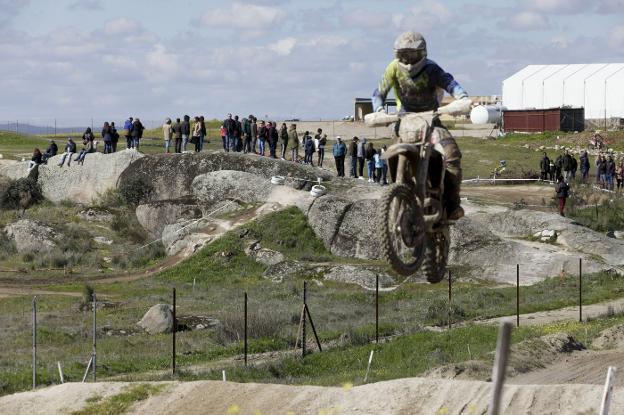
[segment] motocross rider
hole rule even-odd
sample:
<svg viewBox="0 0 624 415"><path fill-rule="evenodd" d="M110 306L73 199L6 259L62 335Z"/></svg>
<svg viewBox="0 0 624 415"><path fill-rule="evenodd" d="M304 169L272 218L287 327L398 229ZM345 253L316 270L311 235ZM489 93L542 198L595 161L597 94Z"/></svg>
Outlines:
<svg viewBox="0 0 624 415"><path fill-rule="evenodd" d="M427 59L426 41L420 33L414 32L405 32L397 37L394 44L395 59L388 65L378 87L373 93L372 99L374 111L384 111L384 106L387 95L394 87L398 112L421 112L437 110L445 91L451 95L457 100L469 100L467 92L454 80L452 75L446 72L432 60ZM431 134L437 134L440 142L445 151L446 167L444 197L448 219L457 220L465 214L460 204L460 186L462 178L461 161L461 153L454 139L438 120L434 125L434 130Z"/></svg>

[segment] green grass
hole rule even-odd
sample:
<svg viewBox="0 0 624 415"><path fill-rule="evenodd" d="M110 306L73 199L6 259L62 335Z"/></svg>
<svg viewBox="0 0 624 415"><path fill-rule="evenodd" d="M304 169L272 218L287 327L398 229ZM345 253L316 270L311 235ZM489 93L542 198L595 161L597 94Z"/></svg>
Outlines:
<svg viewBox="0 0 624 415"><path fill-rule="evenodd" d="M164 389L165 385L143 384L128 386L120 393L104 399L98 396L93 396L87 400L87 406L77 411L72 412L72 415L116 415L125 413L136 403L147 399L151 396L158 394Z"/></svg>

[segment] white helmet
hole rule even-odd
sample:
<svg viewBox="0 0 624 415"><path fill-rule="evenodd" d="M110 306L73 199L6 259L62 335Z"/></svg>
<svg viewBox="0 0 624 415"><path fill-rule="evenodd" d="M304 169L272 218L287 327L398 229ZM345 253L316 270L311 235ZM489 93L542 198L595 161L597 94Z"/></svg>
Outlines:
<svg viewBox="0 0 624 415"><path fill-rule="evenodd" d="M418 74L422 69L426 63L427 55L426 41L420 32L404 32L397 37L394 43L394 49L395 55L399 62L400 67L411 75L413 76Z"/></svg>

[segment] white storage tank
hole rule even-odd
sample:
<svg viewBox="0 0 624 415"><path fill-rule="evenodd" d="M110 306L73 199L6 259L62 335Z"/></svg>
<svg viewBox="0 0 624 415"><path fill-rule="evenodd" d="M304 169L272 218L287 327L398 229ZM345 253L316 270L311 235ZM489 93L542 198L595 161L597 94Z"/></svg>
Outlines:
<svg viewBox="0 0 624 415"><path fill-rule="evenodd" d="M501 121L502 117L502 112L506 111L506 107L497 106L491 105L480 105L475 107L471 110L470 117L472 124L497 124Z"/></svg>

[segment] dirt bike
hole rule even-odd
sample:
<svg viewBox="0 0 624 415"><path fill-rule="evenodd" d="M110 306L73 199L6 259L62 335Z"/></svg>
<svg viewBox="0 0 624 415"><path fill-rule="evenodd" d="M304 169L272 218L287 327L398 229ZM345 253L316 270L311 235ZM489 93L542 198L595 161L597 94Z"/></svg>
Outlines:
<svg viewBox="0 0 624 415"><path fill-rule="evenodd" d="M402 275L409 276L421 269L429 282L436 283L445 278L450 242L449 222L444 206L444 181L446 168L445 153L437 134L433 134L435 122L442 113L465 113L470 111L470 101L460 100L430 112L389 114L378 112L366 115L365 121L368 126L386 126L399 121L398 142L390 146L383 156L387 161L393 183L384 193L379 203L378 218L380 228L382 255L396 272Z"/></svg>

